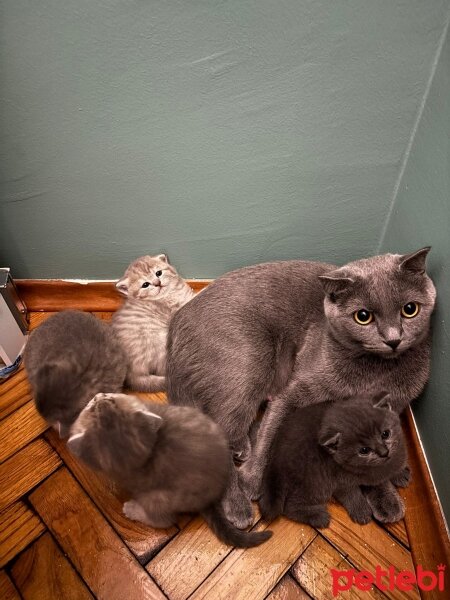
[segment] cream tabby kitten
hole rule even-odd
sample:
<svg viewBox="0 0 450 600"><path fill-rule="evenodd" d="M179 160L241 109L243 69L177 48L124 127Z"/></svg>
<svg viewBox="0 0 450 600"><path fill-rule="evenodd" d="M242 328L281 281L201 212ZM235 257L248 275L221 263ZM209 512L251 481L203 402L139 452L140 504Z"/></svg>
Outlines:
<svg viewBox="0 0 450 600"><path fill-rule="evenodd" d="M125 304L113 315L112 326L127 356L127 371L126 382L128 386L137 391L152 392L165 389L166 349L166 341L169 322L174 313L194 296L193 290L178 274L174 267L169 264L167 256L163 254L156 256L142 256L129 265L123 277L117 282L116 287L126 297Z"/></svg>

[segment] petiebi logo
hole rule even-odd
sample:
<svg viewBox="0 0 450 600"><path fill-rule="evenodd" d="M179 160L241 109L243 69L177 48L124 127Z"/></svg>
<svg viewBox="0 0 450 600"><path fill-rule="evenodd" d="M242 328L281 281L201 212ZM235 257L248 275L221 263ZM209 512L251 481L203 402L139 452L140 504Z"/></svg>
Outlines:
<svg viewBox="0 0 450 600"><path fill-rule="evenodd" d="M332 577L332 592L334 597L338 596L339 592L349 590L354 586L362 591L370 591L374 585L379 589L383 591L391 591L395 589L403 591L411 591L416 583L421 591L428 591L435 590L444 591L445 587L445 565L441 564L437 566L437 572L424 570L421 565L418 565L415 572L407 570L396 572L394 567L390 566L388 570L383 570L378 564L375 569L375 574L368 571L358 571L351 569L344 571L333 569L330 570Z"/></svg>

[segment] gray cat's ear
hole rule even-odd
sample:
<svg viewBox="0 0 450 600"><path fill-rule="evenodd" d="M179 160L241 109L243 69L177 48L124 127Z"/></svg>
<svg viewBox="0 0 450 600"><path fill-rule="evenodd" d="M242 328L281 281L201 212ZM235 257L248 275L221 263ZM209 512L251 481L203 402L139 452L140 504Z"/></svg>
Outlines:
<svg viewBox="0 0 450 600"><path fill-rule="evenodd" d="M428 254L431 249L431 246L427 246L413 253L401 256L400 259L400 269L411 272L411 273L420 275L425 273L426 267L426 259Z"/></svg>
<svg viewBox="0 0 450 600"><path fill-rule="evenodd" d="M66 442L67 446L71 452L73 454L79 458L81 458L83 453L84 444L85 440L84 441L85 431L72 435Z"/></svg>
<svg viewBox="0 0 450 600"><path fill-rule="evenodd" d="M156 256L157 259L168 264L170 264L169 261L167 254L161 254Z"/></svg>
<svg viewBox="0 0 450 600"><path fill-rule="evenodd" d="M374 408L387 409L391 411L392 411L391 397L389 393L385 392L382 392L382 393L378 395L373 398L373 404Z"/></svg>
<svg viewBox="0 0 450 600"><path fill-rule="evenodd" d="M338 432L334 434L328 432L328 435L322 435L319 441L320 445L326 449L329 453L333 454L338 450L339 441L341 437L341 433Z"/></svg>
<svg viewBox="0 0 450 600"><path fill-rule="evenodd" d="M318 276L320 281L326 294L334 294L336 295L346 291L350 287L355 283L355 280L347 276L345 276L343 272L339 270L330 272L325 275Z"/></svg>
<svg viewBox="0 0 450 600"><path fill-rule="evenodd" d="M121 279L116 283L116 287L119 292L126 296L128 295L129 285L129 281L128 277L125 277Z"/></svg>

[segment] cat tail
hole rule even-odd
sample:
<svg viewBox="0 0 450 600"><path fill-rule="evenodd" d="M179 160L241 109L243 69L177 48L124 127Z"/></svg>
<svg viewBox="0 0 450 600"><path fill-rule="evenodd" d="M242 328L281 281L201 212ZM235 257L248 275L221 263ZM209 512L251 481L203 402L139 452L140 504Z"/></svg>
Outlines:
<svg viewBox="0 0 450 600"><path fill-rule="evenodd" d="M226 517L220 504L215 503L201 513L208 524L219 539L228 545L241 548L247 548L256 546L269 539L272 535L272 531L267 530L256 532L248 532L237 529Z"/></svg>
<svg viewBox="0 0 450 600"><path fill-rule="evenodd" d="M269 472L264 477L261 492L261 496L259 501L259 505L262 517L266 520L271 521L283 513L283 500L280 494L280 487L276 477Z"/></svg>

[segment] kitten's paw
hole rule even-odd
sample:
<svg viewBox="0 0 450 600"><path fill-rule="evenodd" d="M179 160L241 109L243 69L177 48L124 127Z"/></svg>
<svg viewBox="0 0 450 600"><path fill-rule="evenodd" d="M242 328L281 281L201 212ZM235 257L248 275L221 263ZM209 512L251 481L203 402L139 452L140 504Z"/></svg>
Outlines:
<svg viewBox="0 0 450 600"><path fill-rule="evenodd" d="M379 521L385 523L393 523L403 519L405 512L405 507L403 501L396 491L393 493L380 498L379 496L374 498L368 497L368 501L372 509L374 518Z"/></svg>
<svg viewBox="0 0 450 600"><path fill-rule="evenodd" d="M239 444L233 445L233 460L237 463L241 464L246 462L250 458L252 451L250 440L247 435Z"/></svg>
<svg viewBox="0 0 450 600"><path fill-rule="evenodd" d="M139 521L143 523L148 523L148 519L146 514L144 510L140 504L134 500L131 500L124 503L123 508L123 514L128 518L135 521Z"/></svg>
<svg viewBox="0 0 450 600"><path fill-rule="evenodd" d="M412 476L410 468L407 464L403 470L391 479L391 482L397 487L406 488L410 484Z"/></svg>
<svg viewBox="0 0 450 600"><path fill-rule="evenodd" d="M320 509L314 513L309 515L305 522L315 528L327 528L330 523L330 515L326 509Z"/></svg>
<svg viewBox="0 0 450 600"><path fill-rule="evenodd" d="M222 504L226 518L236 527L239 529L247 529L253 522L253 509L250 500L241 492L238 494L227 494L223 500Z"/></svg>
<svg viewBox="0 0 450 600"><path fill-rule="evenodd" d="M369 523L372 519L373 515L372 510L370 506L366 501L360 505L348 511L350 516L353 521L359 524L365 524Z"/></svg>

